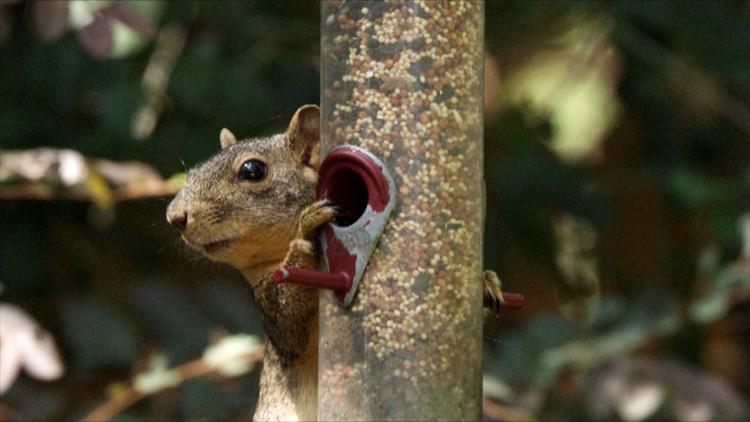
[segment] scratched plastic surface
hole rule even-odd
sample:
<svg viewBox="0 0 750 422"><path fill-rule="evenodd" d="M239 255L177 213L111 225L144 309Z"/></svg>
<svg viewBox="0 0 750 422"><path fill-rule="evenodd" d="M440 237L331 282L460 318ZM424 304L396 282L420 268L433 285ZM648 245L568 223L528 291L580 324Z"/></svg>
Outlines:
<svg viewBox="0 0 750 422"><path fill-rule="evenodd" d="M387 164L396 181L397 206L373 255L351 308L338 307L329 291L321 296L319 383L319 420L461 420L481 418L482 269L483 189L482 65L484 13L482 1L379 2L325 1L322 7L322 62L323 152L343 143L367 148Z"/></svg>

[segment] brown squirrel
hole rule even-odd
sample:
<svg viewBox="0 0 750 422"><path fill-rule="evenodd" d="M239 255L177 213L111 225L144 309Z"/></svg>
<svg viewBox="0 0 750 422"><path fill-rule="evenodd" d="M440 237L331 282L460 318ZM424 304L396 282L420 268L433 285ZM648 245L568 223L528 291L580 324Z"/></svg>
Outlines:
<svg viewBox="0 0 750 422"><path fill-rule="evenodd" d="M253 294L262 313L265 333L267 338L260 384L260 394L254 420L317 420L318 294L316 290L296 285L275 283L271 275L278 267L297 268L319 268L319 256L317 237L318 228L335 217L334 207L324 201L316 201L314 195L319 157L320 112L317 106L305 105L296 111L285 134L238 141L229 130L223 129L220 135L221 151L202 164L190 170L185 184L168 206L166 220L181 232L183 239L213 260L227 263L240 270L252 288ZM485 297L496 310L502 303L499 280L493 271L485 273Z"/></svg>

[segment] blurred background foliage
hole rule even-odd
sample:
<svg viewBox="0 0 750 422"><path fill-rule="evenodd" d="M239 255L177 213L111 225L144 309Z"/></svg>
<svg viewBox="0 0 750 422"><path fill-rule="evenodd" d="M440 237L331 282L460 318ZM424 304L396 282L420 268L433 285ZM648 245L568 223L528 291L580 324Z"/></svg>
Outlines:
<svg viewBox="0 0 750 422"><path fill-rule="evenodd" d="M488 419L736 419L746 415L750 384L750 305L750 2L639 2L491 1L486 4L485 129L487 200L485 267L497 270L506 288L526 295L526 309L486 320L485 413ZM0 419L78 419L105 402L118 400L136 376L192 362L223 335L245 333L262 336L259 320L241 275L189 251L165 223L163 211L183 172L218 149L218 133L223 126L245 137L280 132L297 106L319 101L319 8L317 2L179 1L0 1L0 301L19 306L56 338L65 371L63 378L47 383L22 374L0 398ZM257 369L235 378L209 374L149 393L145 399L126 405L119 418L179 418L246 419L251 414L257 392Z"/></svg>

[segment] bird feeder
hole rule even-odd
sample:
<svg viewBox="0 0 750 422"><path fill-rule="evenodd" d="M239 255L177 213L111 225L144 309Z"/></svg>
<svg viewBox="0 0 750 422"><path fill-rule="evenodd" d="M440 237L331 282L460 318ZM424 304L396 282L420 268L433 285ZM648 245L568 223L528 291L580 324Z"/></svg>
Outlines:
<svg viewBox="0 0 750 422"><path fill-rule="evenodd" d="M482 272L482 243L484 207L482 89L484 4L479 1L349 1L327 0L322 3L322 108L321 151L335 157L344 145L363 150L392 173L395 204L390 218L383 224L381 237L365 255L370 255L356 289L327 291L321 294L320 317L318 419L323 420L464 420L481 418ZM321 182L354 213L333 224L342 230L361 219L356 210L373 205L372 190L379 187L355 180L358 172L340 169L327 175L322 167Z"/></svg>

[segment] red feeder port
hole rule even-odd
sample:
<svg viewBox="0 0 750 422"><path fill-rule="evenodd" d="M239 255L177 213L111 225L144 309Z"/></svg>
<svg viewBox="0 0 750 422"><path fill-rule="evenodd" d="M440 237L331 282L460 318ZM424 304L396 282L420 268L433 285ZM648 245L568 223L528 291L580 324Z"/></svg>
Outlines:
<svg viewBox="0 0 750 422"><path fill-rule="evenodd" d="M285 282L289 282L306 285L312 287L332 290L346 292L351 288L351 281L349 277L346 273L330 273L306 269L284 268L279 268L273 274L274 280L278 283Z"/></svg>
<svg viewBox="0 0 750 422"><path fill-rule="evenodd" d="M326 226L321 235L323 256L328 272L310 270L281 268L274 273L274 277L277 282L290 282L312 287L324 288L333 290L340 304L346 306L351 303L370 256L374 250L395 204L395 184L389 171L378 158L362 148L346 145L332 149L321 164L316 194L318 199L328 199L337 209L337 215L333 223Z"/></svg>

